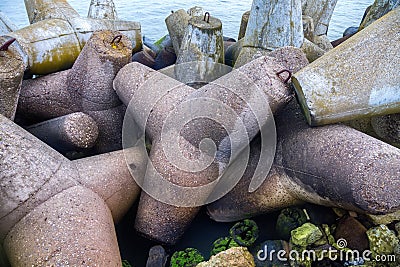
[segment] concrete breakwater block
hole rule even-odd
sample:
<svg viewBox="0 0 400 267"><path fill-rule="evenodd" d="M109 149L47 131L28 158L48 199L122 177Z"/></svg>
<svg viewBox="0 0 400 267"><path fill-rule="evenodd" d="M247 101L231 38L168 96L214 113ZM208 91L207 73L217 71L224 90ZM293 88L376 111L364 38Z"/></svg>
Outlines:
<svg viewBox="0 0 400 267"><path fill-rule="evenodd" d="M364 133L381 140L396 147L400 148L400 113L395 113L397 114L392 114L380 116L376 116L368 118L364 118L345 122L345 124Z"/></svg>
<svg viewBox="0 0 400 267"><path fill-rule="evenodd" d="M314 34L317 36L326 35L328 31L329 24L334 10L337 2L337 0L302 0L302 14L310 17L313 19L314 27Z"/></svg>
<svg viewBox="0 0 400 267"><path fill-rule="evenodd" d="M208 206L208 212L213 219L219 221L234 221L268 212L304 202L310 202L321 205L344 208L362 213L386 214L400 209L399 193L397 189L400 185L400 150L374 138L366 135L345 125L333 125L321 127L311 127L307 125L296 101L292 101L288 106L281 111L277 117L278 143L278 148L274 164L265 181L257 191L250 193L248 187L258 161L260 150L260 145L257 141L252 143L252 156L242 179L232 191L222 198Z"/></svg>
<svg viewBox="0 0 400 267"><path fill-rule="evenodd" d="M245 35L249 19L250 13L250 11L245 11L242 16L241 21L240 27L238 35L238 40L239 40L245 37Z"/></svg>
<svg viewBox="0 0 400 267"><path fill-rule="evenodd" d="M204 11L202 7L195 6L186 11L184 9L180 9L171 13L165 20L165 21L174 50L177 57L181 48L182 42L190 20L192 18L199 17L203 17Z"/></svg>
<svg viewBox="0 0 400 267"><path fill-rule="evenodd" d="M399 51L400 37L398 33L400 26L400 9L397 8L358 33L348 40L315 61L294 75L293 82L304 113L310 125L321 125L376 115L381 115L400 112L400 77L398 73L398 67L400 63ZM381 53L384 49L385 53Z"/></svg>
<svg viewBox="0 0 400 267"><path fill-rule="evenodd" d="M180 9L176 11L175 11L168 16L165 20L166 25L176 54L177 56L179 53L181 44L189 21L191 17L185 10L181 9Z"/></svg>
<svg viewBox="0 0 400 267"><path fill-rule="evenodd" d="M345 209L359 211L363 213L382 214L393 212L400 208L400 193L397 189L400 185L400 150L383 142L342 124L319 127L311 127L307 126L303 116L297 106L289 106L287 111L277 118L278 144L278 163L291 178L292 183L303 185L301 191L296 192L299 188L293 187L294 192L302 199L311 201L323 205L336 205Z"/></svg>
<svg viewBox="0 0 400 267"><path fill-rule="evenodd" d="M140 24L135 22L105 19L100 19L82 18L77 15L75 10L64 0L51 1L27 0L26 7L33 24L8 34L8 37L18 39L13 45L17 48L24 61L25 69L31 74L37 74L42 75L67 69L71 67L85 45L95 31L106 30L110 30L119 31L130 39L133 45L131 50L134 52L139 51L142 47Z"/></svg>
<svg viewBox="0 0 400 267"><path fill-rule="evenodd" d="M121 142L122 122L125 110L113 89L112 84L115 76L122 67L130 62L132 46L130 40L119 32L113 31L100 31L94 33L84 48L71 69L53 74L26 81L23 83L20 101L18 107L18 112L21 117L27 119L46 120L76 112L83 112L89 115L96 121L99 131L98 140L94 150L101 153L121 149Z"/></svg>
<svg viewBox="0 0 400 267"><path fill-rule="evenodd" d="M243 47L237 60L234 66L237 68L249 62L255 53L260 52L262 57L266 53L280 47L288 46L301 47L304 37L302 25L302 18L301 1L280 1L254 0L252 5L244 39Z"/></svg>
<svg viewBox="0 0 400 267"><path fill-rule="evenodd" d="M386 14L390 11L400 6L400 0L375 0L373 4L369 7L365 14L361 23L360 22L359 30L361 30L365 28L378 19Z"/></svg>
<svg viewBox="0 0 400 267"><path fill-rule="evenodd" d="M222 26L221 21L217 18L213 17L207 12L204 17L194 16L188 21L188 25L185 31L177 58L177 64L186 62L199 61L220 63L224 64L224 48Z"/></svg>
<svg viewBox="0 0 400 267"><path fill-rule="evenodd" d="M69 4L67 0L24 0L27 13L30 24L34 24L34 23L48 19L58 19L69 20L76 17L80 16L76 10Z"/></svg>
<svg viewBox="0 0 400 267"><path fill-rule="evenodd" d="M111 214L104 202L99 196L89 189L80 186L76 186L65 190L37 207L14 226L5 239L4 246L10 262L14 266L120 266L121 262L118 245Z"/></svg>
<svg viewBox="0 0 400 267"><path fill-rule="evenodd" d="M304 38L302 26L302 20L301 1L277 1L255 0L253 2L246 31L244 46L246 46L271 50L281 47L290 46L300 47Z"/></svg>
<svg viewBox="0 0 400 267"><path fill-rule="evenodd" d="M118 18L116 8L114 3L113 0L91 0L89 9L88 14L88 18L99 19L104 19L117 20Z"/></svg>
<svg viewBox="0 0 400 267"><path fill-rule="evenodd" d="M0 35L3 35L13 31L17 30L17 26L2 12L0 12Z"/></svg>
<svg viewBox="0 0 400 267"><path fill-rule="evenodd" d="M303 203L303 201L290 193L286 187L285 182L288 178L286 173L280 168L273 164L265 180L257 190L250 193L249 188L254 173L257 165L259 164L261 149L260 139L256 139L251 143L250 158L245 172L236 186L223 197L212 203L207 206L207 212L212 219L219 222L232 222L278 210L286 207Z"/></svg>
<svg viewBox="0 0 400 267"><path fill-rule="evenodd" d="M120 264L119 254L113 224L122 218L138 195L139 189L128 169L122 151L104 154L75 161L69 161L60 154L6 118L0 115L0 156L2 160L0 167L0 202L3 203L0 208L0 241L7 253L8 258L14 266L40 265L47 261L56 265L63 265L65 260L72 262L76 260L91 262L95 265L103 266L104 261L111 260L112 266ZM144 155L135 151L130 151L131 159L137 159L137 166L143 166Z"/></svg>
<svg viewBox="0 0 400 267"><path fill-rule="evenodd" d="M396 113L398 114L393 114L381 116L372 117L371 120L371 124L376 134L383 140L389 143L398 147L400 147L400 113Z"/></svg>
<svg viewBox="0 0 400 267"><path fill-rule="evenodd" d="M12 120L14 119L18 101L20 93L21 85L24 73L24 67L22 59L19 55L17 50L9 46L16 40L14 39L0 37L0 82L1 80L0 89L0 113Z"/></svg>
<svg viewBox="0 0 400 267"><path fill-rule="evenodd" d="M98 127L95 121L85 113L79 112L67 115L43 122L27 127L27 130L32 134L61 153L81 148L90 148L94 146L97 140L98 134Z"/></svg>
<svg viewBox="0 0 400 267"><path fill-rule="evenodd" d="M135 224L135 228L142 234L151 239L168 244L175 244L184 232L198 211L200 206L208 199L213 188L209 183L214 181L226 168L226 155L232 153L233 157L247 143L235 134L235 142L230 146L225 145L229 134L218 124L222 122L229 129L233 129L238 122L243 120L247 138L252 139L258 132L261 126L271 123L272 116L268 115L268 102L272 112L276 112L280 109L293 97L293 93L278 72L289 67L298 68L303 62L308 63L304 56L304 61L296 59L297 51L294 47L295 53L287 53L284 57L278 54L276 58L261 58L252 62L238 70L230 73L196 90L181 83L176 80L136 63L129 64L120 71L114 81L114 88L122 101L128 106L128 112L152 141L152 147L146 174L143 185L146 189L142 192ZM182 110L186 102L197 101L205 98L217 102L223 103L234 111L235 116L222 112L220 119L215 121L204 118L198 118L190 121L174 138L162 136L162 129L167 125L173 127L174 123L168 122L172 118L178 118L187 113ZM151 178L157 175L175 185L189 187L207 186L201 194L186 194L171 188L163 187L162 199L156 198L154 192L149 192L157 187ZM191 161L202 151L198 148L201 140L206 137L211 138L217 147L220 157L211 159L207 155L194 165ZM253 82L261 90L252 90L237 81L243 81L243 76L247 78L249 83ZM172 148L177 162L171 161L171 156L167 152ZM176 158L176 151L180 151L184 158ZM214 114L212 104L206 113ZM248 102L238 98L236 94L243 96ZM208 165L204 165L204 160L210 160ZM197 171L184 167L193 166ZM295 61L299 66L291 65ZM287 63L284 67L278 63ZM208 166L203 169L198 166ZM205 106L201 104L203 111Z"/></svg>
<svg viewBox="0 0 400 267"><path fill-rule="evenodd" d="M67 115L75 112L79 112L79 103L67 88L66 84L67 78L71 70L71 69L51 74L33 79L23 80L17 110L18 116L27 121L43 121Z"/></svg>
<svg viewBox="0 0 400 267"><path fill-rule="evenodd" d="M205 81L215 73L219 73L218 68L223 64L225 59L224 54L224 45L222 28L222 24L220 20L211 16L207 11L203 17L195 16L190 19L183 38L180 50L177 57L175 69L175 73L177 80L186 83L193 81ZM198 62L196 68L188 68L188 64L183 64L192 62Z"/></svg>

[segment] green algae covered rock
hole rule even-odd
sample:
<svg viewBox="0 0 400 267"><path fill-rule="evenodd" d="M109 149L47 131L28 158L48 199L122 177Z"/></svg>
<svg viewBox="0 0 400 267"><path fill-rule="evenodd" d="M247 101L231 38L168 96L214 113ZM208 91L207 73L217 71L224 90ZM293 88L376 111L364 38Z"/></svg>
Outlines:
<svg viewBox="0 0 400 267"><path fill-rule="evenodd" d="M231 228L229 232L234 241L241 246L249 247L252 246L257 239L259 234L259 230L257 224L252 220L246 219L237 223Z"/></svg>
<svg viewBox="0 0 400 267"><path fill-rule="evenodd" d="M232 237L222 237L213 242L212 249L210 253L211 256L215 255L221 252L229 249L233 247L240 247L240 245L234 241Z"/></svg>
<svg viewBox="0 0 400 267"><path fill-rule="evenodd" d="M122 263L122 267L132 267L132 266L127 260L123 260Z"/></svg>
<svg viewBox="0 0 400 267"><path fill-rule="evenodd" d="M205 260L203 256L197 249L193 248L186 248L185 250L181 251L177 251L172 255L171 260L170 266L173 267L193 267L202 262Z"/></svg>
<svg viewBox="0 0 400 267"><path fill-rule="evenodd" d="M371 255L372 262L369 263L369 266L399 266L400 262L399 261L399 239L393 231L389 229L386 225L379 225L368 230L367 235L369 240ZM374 259L380 259L382 262L384 258L389 260L389 255L394 256L398 256L395 258L398 258L396 262L392 261L389 261L385 263L375 262Z"/></svg>
<svg viewBox="0 0 400 267"><path fill-rule="evenodd" d="M306 247L313 244L322 238L323 238L323 234L319 227L318 227L313 224L309 223L306 223L301 226L291 231L291 243L292 243L297 246L302 247Z"/></svg>
<svg viewBox="0 0 400 267"><path fill-rule="evenodd" d="M289 240L290 238L291 231L299 227L305 223L307 222L307 217L305 213L302 209L295 207L289 207L291 208L286 208L282 210L278 217L276 225L276 230L279 235L280 238L284 240Z"/></svg>
<svg viewBox="0 0 400 267"><path fill-rule="evenodd" d="M367 235L369 240L370 245L370 249L372 253L373 258L374 257L378 255L386 255L393 254L395 247L399 244L399 240L393 231L392 231L385 225L379 225L379 226L372 228L367 231Z"/></svg>

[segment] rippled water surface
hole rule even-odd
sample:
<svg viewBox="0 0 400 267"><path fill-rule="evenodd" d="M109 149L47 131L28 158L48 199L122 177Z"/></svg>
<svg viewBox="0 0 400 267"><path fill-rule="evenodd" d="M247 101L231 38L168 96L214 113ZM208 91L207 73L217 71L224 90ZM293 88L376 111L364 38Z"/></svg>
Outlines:
<svg viewBox="0 0 400 267"><path fill-rule="evenodd" d="M167 31L164 20L172 10L176 10L181 8L186 9L196 5L204 7L208 12L222 20L224 35L237 38L242 13L250 9L252 0L233 1L231 0L187 0L175 1L153 0L138 1L126 0L114 0L119 17L123 19L139 21L142 25L142 31L145 36L154 40L158 39L167 33ZM328 35L331 40L341 37L343 32L347 27L354 26L358 26L363 15L365 8L373 2L373 0L338 0L338 1L331 23ZM0 10L8 15L15 23L19 28L28 25L28 21L23 0L0 0ZM83 16L87 15L90 0L69 0L69 3Z"/></svg>

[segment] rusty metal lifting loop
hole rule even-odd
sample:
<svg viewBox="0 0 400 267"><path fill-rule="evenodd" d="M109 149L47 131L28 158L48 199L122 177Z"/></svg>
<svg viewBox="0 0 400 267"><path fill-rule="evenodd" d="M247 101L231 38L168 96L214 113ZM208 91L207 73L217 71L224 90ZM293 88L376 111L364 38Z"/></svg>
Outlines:
<svg viewBox="0 0 400 267"><path fill-rule="evenodd" d="M16 41L16 39L15 38L11 38L11 39L7 41L2 45L0 47L0 51L7 51L10 45Z"/></svg>
<svg viewBox="0 0 400 267"><path fill-rule="evenodd" d="M210 17L210 13L209 12L205 12L204 16L203 21L206 21L206 17L207 19L207 23L209 23Z"/></svg>
<svg viewBox="0 0 400 267"><path fill-rule="evenodd" d="M282 82L286 83L291 79L292 75L291 71L287 70L288 69L284 69L280 71L275 74L277 75L281 78L279 75L285 72L288 74L288 77Z"/></svg>
<svg viewBox="0 0 400 267"><path fill-rule="evenodd" d="M122 37L122 35L119 35L115 36L111 42L112 45L115 45L117 42L117 44L121 41Z"/></svg>

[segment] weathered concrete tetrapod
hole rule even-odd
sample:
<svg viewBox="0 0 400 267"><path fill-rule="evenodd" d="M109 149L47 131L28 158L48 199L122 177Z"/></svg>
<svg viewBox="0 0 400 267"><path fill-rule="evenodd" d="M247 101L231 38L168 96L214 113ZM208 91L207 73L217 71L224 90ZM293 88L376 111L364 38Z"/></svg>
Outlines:
<svg viewBox="0 0 400 267"><path fill-rule="evenodd" d="M234 66L237 59L238 58L244 43L244 38L242 38L230 46L225 50L225 64L232 67Z"/></svg>
<svg viewBox="0 0 400 267"><path fill-rule="evenodd" d="M107 152L121 148L121 136L122 122L125 110L112 87L112 83L115 76L124 65L130 62L131 56L131 42L127 37L116 31L100 31L94 33L70 70L69 70L23 82L21 97L18 107L18 112L21 116L28 115L40 120L45 120L81 111L88 114L97 122L99 131L98 143L95 148L98 152Z"/></svg>
<svg viewBox="0 0 400 267"><path fill-rule="evenodd" d="M104 19L117 20L118 18L115 6L113 0L91 0L91 1L88 13L88 18L99 19Z"/></svg>
<svg viewBox="0 0 400 267"><path fill-rule="evenodd" d="M307 125L296 101L292 101L277 117L278 142L275 162L266 180L257 191L249 193L247 188L250 182L251 175L258 160L259 150L258 144L253 144L252 148L254 152L241 182L232 191L222 198L208 206L208 211L211 217L218 221L233 221L279 209L303 201L329 206L339 207L364 213L382 214L392 212L400 209L400 193L398 189L400 185L400 150L376 139L344 125L332 125L321 127L311 127Z"/></svg>
<svg viewBox="0 0 400 267"><path fill-rule="evenodd" d="M398 66L400 66L400 36L398 32L400 28L400 9L397 8L355 35L342 44L315 61L294 75L293 81L299 99L308 122L312 125L319 125L355 119L375 115L381 115L400 112L400 75L398 75ZM381 53L384 49L385 53Z"/></svg>
<svg viewBox="0 0 400 267"><path fill-rule="evenodd" d="M305 38L303 43L301 47L302 51L306 54L307 58L308 59L310 63L314 61L322 56L327 52L312 42Z"/></svg>
<svg viewBox="0 0 400 267"><path fill-rule="evenodd" d="M224 64L224 48L222 26L221 22L218 18L212 17L207 11L204 16L205 17L194 16L188 21L188 25L185 32L177 58L177 64L187 62L200 61Z"/></svg>
<svg viewBox="0 0 400 267"><path fill-rule="evenodd" d="M60 154L9 120L0 115L0 157L2 161L0 165L0 182L1 186L0 197L0 242L4 247L12 266L30 266L67 265L81 266L83 262L92 266L121 266L120 257L113 222L118 221L129 208L139 193L139 189L130 173L126 165L123 152L119 151L74 161L69 161ZM130 154L132 159L136 157L138 166L141 166L141 161L145 159L144 155L132 150Z"/></svg>
<svg viewBox="0 0 400 267"><path fill-rule="evenodd" d="M400 147L400 113L396 113L398 114L393 114L381 116L376 116L371 118L371 123L372 127L377 135L385 141L395 146Z"/></svg>
<svg viewBox="0 0 400 267"><path fill-rule="evenodd" d="M242 14L242 15L240 27L238 35L238 40L239 40L245 37L246 29L248 24L250 13L250 11L247 11Z"/></svg>
<svg viewBox="0 0 400 267"><path fill-rule="evenodd" d="M166 18L165 21L168 30L176 55L180 54L179 53L182 42L189 20L191 17L185 10L181 9L180 9L176 11L175 11Z"/></svg>
<svg viewBox="0 0 400 267"><path fill-rule="evenodd" d="M198 6L194 6L194 7L188 9L187 12L189 16L198 16L203 17L204 15L204 9L202 7Z"/></svg>
<svg viewBox="0 0 400 267"><path fill-rule="evenodd" d="M16 39L12 39L0 37L0 83L0 113L12 120L14 119L19 97L21 86L22 81L24 73L24 67L22 59L15 48L9 47Z"/></svg>
<svg viewBox="0 0 400 267"><path fill-rule="evenodd" d="M398 0L375 0L373 4L370 6L363 19L361 23L360 22L359 30L361 30L365 28L378 19L386 14L390 11L400 6L400 1Z"/></svg>
<svg viewBox="0 0 400 267"><path fill-rule="evenodd" d="M272 1L268 0L254 0L252 6L244 40L243 48L236 62L235 67L239 67L249 62L254 54L259 51L267 50L266 52L271 51L277 48L287 46L301 47L304 37L302 25L302 18L301 1L299 0Z"/></svg>
<svg viewBox="0 0 400 267"><path fill-rule="evenodd" d="M134 54L132 57L132 62L138 62L147 66L151 68L154 68L155 63L155 53L153 53L154 55L153 55L146 50L144 50Z"/></svg>
<svg viewBox="0 0 400 267"><path fill-rule="evenodd" d="M69 20L80 16L76 10L69 4L67 0L24 0L27 13L30 24L34 24L34 23L48 19L58 19Z"/></svg>
<svg viewBox="0 0 400 267"><path fill-rule="evenodd" d="M314 38L315 32L315 28L313 18L309 16L305 15L302 16L303 29L304 37L309 40L312 41Z"/></svg>
<svg viewBox="0 0 400 267"><path fill-rule="evenodd" d="M207 206L207 211L212 220L223 222L237 221L243 219L270 212L294 205L301 204L302 200L291 194L286 187L288 176L282 169L277 167L276 164L272 165L271 169L262 185L255 192L249 192L249 187L257 165L262 163L259 162L260 158L261 148L260 139L257 138L251 143L250 158L245 172L236 186L223 197Z"/></svg>
<svg viewBox="0 0 400 267"><path fill-rule="evenodd" d="M261 58L210 83L196 90L162 74L136 63L129 64L120 71L114 81L114 87L121 99L128 107L128 112L141 127L146 127L146 136L153 142L142 194L136 219L135 228L147 237L163 243L174 244L181 236L198 211L200 205L210 197L213 186L208 187L199 195L194 194L190 189L214 182L225 169L230 155L235 156L245 143L244 139L252 139L262 126L272 122L272 115L268 116L268 102L272 112L276 112L292 98L292 92L277 73L286 68L276 62L293 62L288 58L297 56L297 49L294 53L287 55L286 61L281 58ZM200 144L204 138L213 140L217 148L218 157L203 156L197 163L199 154L204 154ZM189 187L188 191L182 192L162 186L162 194L155 196L160 185L153 182L157 175L173 184L180 186ZM190 119L182 128L169 120L190 116L199 112L204 114L198 118ZM179 129L173 139L163 136L163 127L175 127ZM242 131L237 129L231 137L228 132L238 127L242 119L245 130L245 136L241 136ZM214 103L221 103L235 113L224 112L222 108L217 111L218 105ZM190 112L184 108L187 103L192 103ZM229 138L233 138L231 145L227 144ZM196 100L200 106L196 110ZM215 113L218 119L212 120ZM203 160L209 160L205 166ZM242 86L244 80L247 86ZM172 199L163 198L166 196Z"/></svg>
<svg viewBox="0 0 400 267"><path fill-rule="evenodd" d="M203 17L195 16L190 19L182 41L181 48L177 57L175 69L175 74L178 80L184 83L189 83L193 81L206 81L208 77L214 75L214 73L219 73L220 64L224 64L224 45L222 28L222 24L220 20L211 16L207 11ZM187 63L191 63L196 64L193 71L193 68L189 68Z"/></svg>
<svg viewBox="0 0 400 267"><path fill-rule="evenodd" d="M61 153L77 149L85 149L93 147L97 141L98 133L98 127L95 121L88 115L82 112L78 112L59 117L27 127L26 129L32 134Z"/></svg>
<svg viewBox="0 0 400 267"><path fill-rule="evenodd" d="M396 114L392 114L380 116L375 116L370 118L366 118L345 122L345 123L353 128L379 139L392 145L400 148L400 114L398 113Z"/></svg>
<svg viewBox="0 0 400 267"><path fill-rule="evenodd" d="M17 26L2 12L0 12L0 35L3 35L13 31L17 30Z"/></svg>
<svg viewBox="0 0 400 267"><path fill-rule="evenodd" d="M155 59L154 68L155 70L159 70L172 65L176 63L177 57L173 48L174 47L169 46L167 47L165 47L158 53L156 58Z"/></svg>
<svg viewBox="0 0 400 267"><path fill-rule="evenodd" d="M18 39L13 45L18 49L24 61L26 69L32 74L46 74L70 68L89 39L94 31L103 30L114 30L119 31L128 37L133 43L133 52L140 50L142 45L141 37L140 24L136 22L113 20L103 20L78 17L64 10L73 10L66 1L61 0L53 1L38 1L27 1L27 6L28 14L31 14L37 22L31 25L9 34L7 36Z"/></svg>
<svg viewBox="0 0 400 267"><path fill-rule="evenodd" d="M319 36L327 34L330 21L337 2L337 0L302 0L302 14L306 16L310 16L313 20L314 24L314 32L315 36Z"/></svg>

